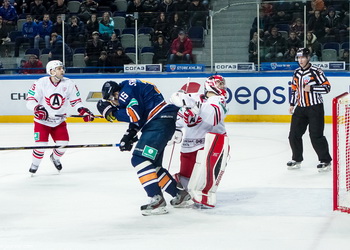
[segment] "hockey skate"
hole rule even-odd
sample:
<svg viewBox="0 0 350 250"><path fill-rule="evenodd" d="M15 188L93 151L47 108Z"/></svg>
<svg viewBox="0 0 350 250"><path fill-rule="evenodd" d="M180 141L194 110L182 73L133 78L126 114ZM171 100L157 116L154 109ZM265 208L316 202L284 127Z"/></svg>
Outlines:
<svg viewBox="0 0 350 250"><path fill-rule="evenodd" d="M292 160L288 162L287 161L288 170L300 169L301 167L301 162L297 162L297 161Z"/></svg>
<svg viewBox="0 0 350 250"><path fill-rule="evenodd" d="M189 207L192 203L190 194L184 189L179 189L179 191L178 193L170 202L171 205L176 208L182 208Z"/></svg>
<svg viewBox="0 0 350 250"><path fill-rule="evenodd" d="M331 163L329 162L325 163L327 162L321 162L321 163L317 165L318 172L327 172L331 171Z"/></svg>
<svg viewBox="0 0 350 250"><path fill-rule="evenodd" d="M162 194L152 196L149 204L143 205L141 207L141 211L142 215L146 216L153 215L159 215L168 213L167 209L166 208L166 202Z"/></svg>
<svg viewBox="0 0 350 250"><path fill-rule="evenodd" d="M35 165L32 163L30 168L29 171L32 175L33 176L36 172L39 166Z"/></svg>
<svg viewBox="0 0 350 250"><path fill-rule="evenodd" d="M62 170L62 166L60 160L56 159L58 160L54 159L53 154L51 154L50 157L50 159L56 168L59 172Z"/></svg>

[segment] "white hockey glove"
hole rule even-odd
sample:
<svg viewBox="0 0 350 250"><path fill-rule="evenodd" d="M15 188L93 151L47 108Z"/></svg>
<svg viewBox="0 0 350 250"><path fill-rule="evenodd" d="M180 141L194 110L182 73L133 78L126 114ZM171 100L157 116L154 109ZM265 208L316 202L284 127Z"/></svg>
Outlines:
<svg viewBox="0 0 350 250"><path fill-rule="evenodd" d="M168 141L167 145L179 144L183 141L182 140L183 135L182 130L178 129L176 129L171 139L171 140Z"/></svg>
<svg viewBox="0 0 350 250"><path fill-rule="evenodd" d="M182 108L185 108L186 110L191 109L191 112L194 114L198 115L200 112L200 111L202 104L200 101L197 101L193 98L192 98L191 94L187 94L181 91L173 93L170 99L170 102L175 105Z"/></svg>

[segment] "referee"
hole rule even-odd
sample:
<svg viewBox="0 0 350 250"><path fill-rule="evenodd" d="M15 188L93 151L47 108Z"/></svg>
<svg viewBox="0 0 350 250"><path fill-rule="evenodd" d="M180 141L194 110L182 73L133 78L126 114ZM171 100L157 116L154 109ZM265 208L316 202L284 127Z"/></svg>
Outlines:
<svg viewBox="0 0 350 250"><path fill-rule="evenodd" d="M332 159L329 153L329 149L327 140L323 133L324 131L324 110L322 94L326 94L330 92L331 86L321 69L315 67L310 64L310 50L307 48L299 48L296 56L300 67L295 70L291 86L291 96L289 112L292 114L292 118L289 135L289 141L292 151L292 160L287 163L288 169L299 169L303 160L303 144L302 137L306 130L309 125L309 133L312 145L318 156L320 162L317 166L319 172L331 171L331 161Z"/></svg>

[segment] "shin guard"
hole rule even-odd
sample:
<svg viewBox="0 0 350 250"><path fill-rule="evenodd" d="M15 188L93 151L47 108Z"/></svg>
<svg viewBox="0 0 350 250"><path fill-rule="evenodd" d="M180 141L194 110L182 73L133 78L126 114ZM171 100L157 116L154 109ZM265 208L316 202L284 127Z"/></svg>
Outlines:
<svg viewBox="0 0 350 250"><path fill-rule="evenodd" d="M214 207L216 203L216 193L218 186L220 182L226 166L227 159L229 148L228 138L225 134L207 133L205 139L205 145L203 150L199 150L197 155L196 162L188 186L189 191L192 197L194 202L198 203L210 208Z"/></svg>

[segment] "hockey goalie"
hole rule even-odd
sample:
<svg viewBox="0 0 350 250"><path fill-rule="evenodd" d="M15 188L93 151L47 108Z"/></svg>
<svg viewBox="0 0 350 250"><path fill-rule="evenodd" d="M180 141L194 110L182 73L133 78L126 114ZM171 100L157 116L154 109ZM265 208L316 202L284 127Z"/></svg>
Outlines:
<svg viewBox="0 0 350 250"><path fill-rule="evenodd" d="M219 75L213 75L206 80L204 86L204 94L189 94L182 92L176 92L171 97L171 102L181 108L178 115L177 127L180 129L174 134L175 142L180 143L183 132L180 156L180 168L179 173L175 174L175 177L182 186L190 192L193 202L198 206L208 208L213 208L216 204L216 192L226 166L229 148L229 144L224 123L224 119L227 112L226 101L227 96L225 79Z"/></svg>

